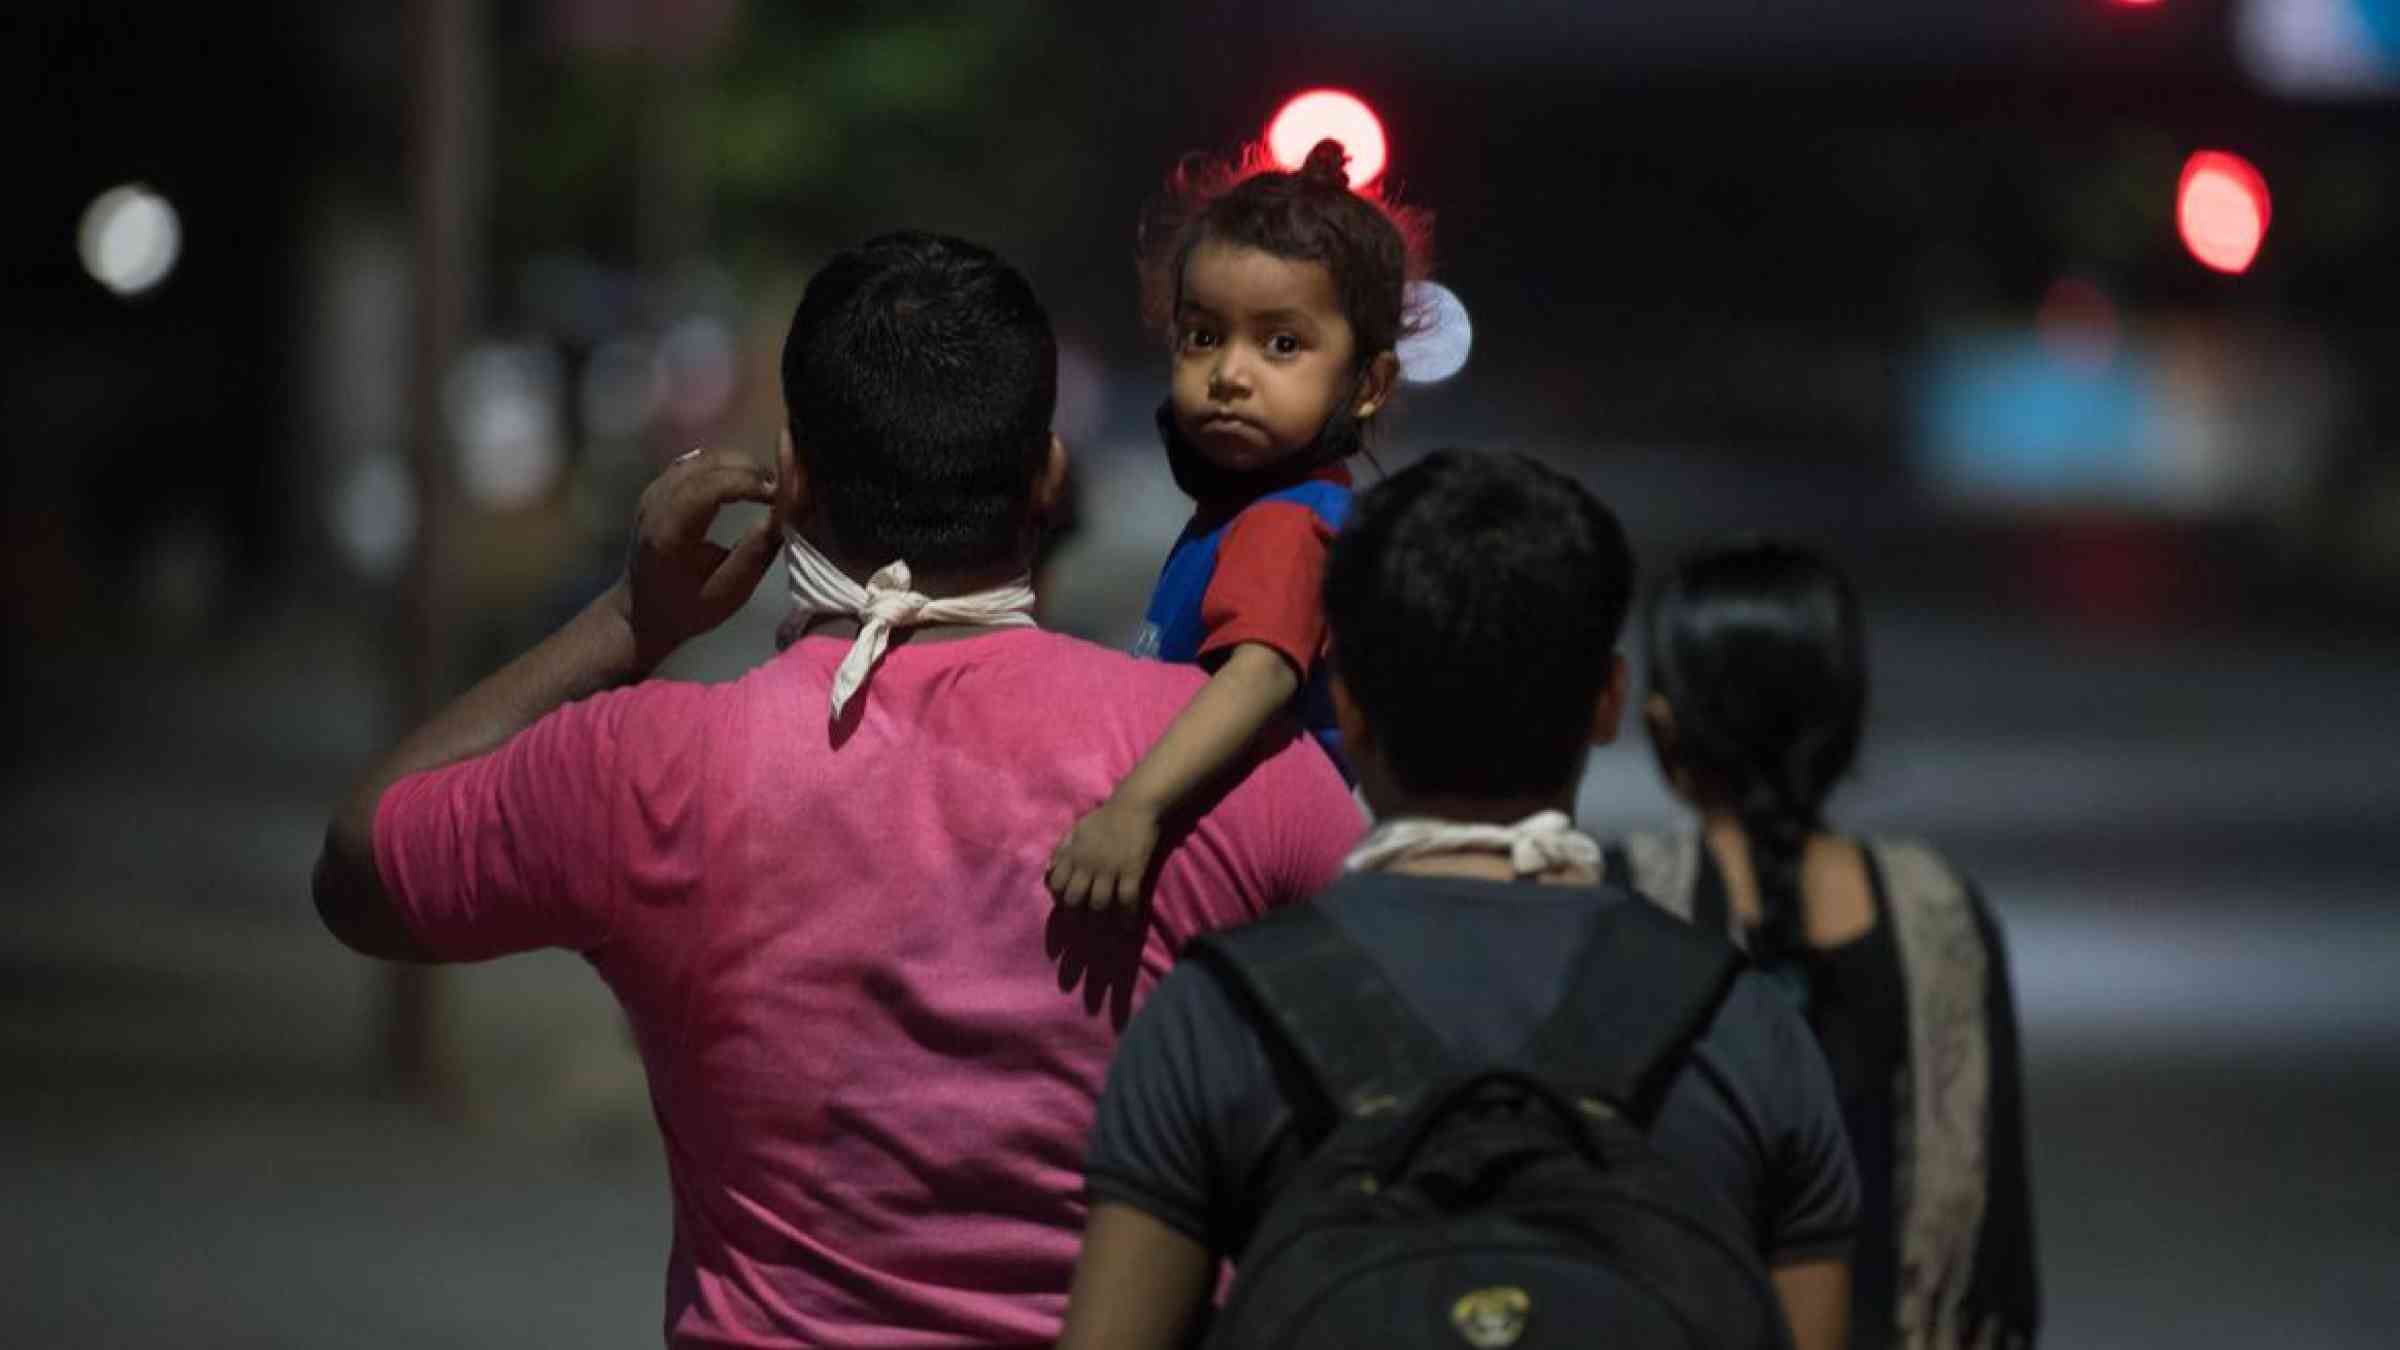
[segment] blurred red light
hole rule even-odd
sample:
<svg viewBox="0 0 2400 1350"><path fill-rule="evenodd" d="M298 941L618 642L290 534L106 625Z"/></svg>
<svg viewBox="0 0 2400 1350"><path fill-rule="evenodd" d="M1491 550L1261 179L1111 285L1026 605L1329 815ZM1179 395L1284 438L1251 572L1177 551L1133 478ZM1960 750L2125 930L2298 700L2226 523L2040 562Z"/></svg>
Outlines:
<svg viewBox="0 0 2400 1350"><path fill-rule="evenodd" d="M1276 166L1286 171L1296 171L1305 161L1307 154L1320 140L1330 137L1340 142L1350 158L1348 172L1351 188L1365 188L1380 176L1386 164L1387 150L1382 124L1366 103L1345 91L1316 88L1292 98L1274 117L1267 132L1267 146Z"/></svg>
<svg viewBox="0 0 2400 1350"><path fill-rule="evenodd" d="M2271 214L2271 200L2265 180L2256 168L2238 155L2206 149L2192 154L2182 170L2177 199L2177 223L2180 236L2193 256L2206 267L2237 275L2248 268L2262 245Z"/></svg>

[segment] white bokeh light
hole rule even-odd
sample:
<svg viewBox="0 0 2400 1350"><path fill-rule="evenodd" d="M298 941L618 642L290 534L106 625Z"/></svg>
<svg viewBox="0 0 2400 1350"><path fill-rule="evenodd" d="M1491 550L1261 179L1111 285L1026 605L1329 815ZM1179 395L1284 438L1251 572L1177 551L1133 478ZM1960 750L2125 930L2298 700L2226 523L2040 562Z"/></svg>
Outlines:
<svg viewBox="0 0 2400 1350"><path fill-rule="evenodd" d="M81 219L77 239L79 256L87 273L115 294L128 297L150 289L166 279L180 255L181 232L178 214L161 195L141 184L124 184L102 193L88 206Z"/></svg>
<svg viewBox="0 0 2400 1350"><path fill-rule="evenodd" d="M563 376L557 355L536 344L486 343L469 350L451 372L445 386L445 409L458 454L459 482L470 502L490 510L513 510L533 505L552 489L564 470L566 457L560 416Z"/></svg>
<svg viewBox="0 0 2400 1350"><path fill-rule="evenodd" d="M724 411L736 389L739 351L731 328L714 317L704 315L687 318L671 326L660 341L657 357L665 385L666 410L673 420L688 427L708 422Z"/></svg>
<svg viewBox="0 0 2400 1350"><path fill-rule="evenodd" d="M585 431L591 436L610 441L628 440L640 433L656 415L667 397L668 376L648 344L635 337L618 337L607 342L594 351L585 368L579 390L579 407Z"/></svg>
<svg viewBox="0 0 2400 1350"><path fill-rule="evenodd" d="M407 464L397 455L379 452L361 457L337 483L331 513L335 537L349 561L363 576L386 581L399 575L413 551L418 524L417 495Z"/></svg>
<svg viewBox="0 0 2400 1350"><path fill-rule="evenodd" d="M1403 379L1414 384L1433 384L1455 376L1467 362L1473 339L1472 325L1467 310L1456 294L1436 282L1410 282L1407 298L1408 311L1416 323L1417 331L1402 339L1396 348Z"/></svg>
<svg viewBox="0 0 2400 1350"><path fill-rule="evenodd" d="M2388 38L2380 39L2368 12L2379 0L2244 0L2234 22L2235 50L2251 74L2276 92L2299 97L2363 98L2400 91L2400 62Z"/></svg>

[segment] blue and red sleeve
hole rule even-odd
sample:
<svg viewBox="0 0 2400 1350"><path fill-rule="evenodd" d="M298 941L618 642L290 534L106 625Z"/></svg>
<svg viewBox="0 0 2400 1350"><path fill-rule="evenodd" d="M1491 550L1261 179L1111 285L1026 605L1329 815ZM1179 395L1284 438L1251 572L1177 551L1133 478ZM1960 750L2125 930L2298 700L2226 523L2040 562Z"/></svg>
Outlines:
<svg viewBox="0 0 2400 1350"><path fill-rule="evenodd" d="M1215 570L1202 602L1202 621L1206 633L1198 653L1202 660L1246 642L1264 644L1282 655L1304 681L1314 668L1327 640L1320 590L1333 531L1317 512L1296 501L1266 500L1246 508L1225 529Z"/></svg>

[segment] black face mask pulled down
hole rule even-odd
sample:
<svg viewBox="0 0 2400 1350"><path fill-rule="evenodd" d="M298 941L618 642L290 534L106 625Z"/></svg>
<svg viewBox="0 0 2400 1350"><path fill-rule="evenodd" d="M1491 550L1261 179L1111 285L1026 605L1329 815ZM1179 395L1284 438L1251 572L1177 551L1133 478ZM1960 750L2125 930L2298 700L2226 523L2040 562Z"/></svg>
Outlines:
<svg viewBox="0 0 2400 1350"><path fill-rule="evenodd" d="M1176 424L1171 400L1160 405L1155 420L1176 486L1203 507L1236 505L1303 482L1326 466L1346 459L1363 449L1363 425L1353 412L1356 388L1346 392L1311 444L1276 464L1249 473L1230 471L1209 461L1183 437Z"/></svg>

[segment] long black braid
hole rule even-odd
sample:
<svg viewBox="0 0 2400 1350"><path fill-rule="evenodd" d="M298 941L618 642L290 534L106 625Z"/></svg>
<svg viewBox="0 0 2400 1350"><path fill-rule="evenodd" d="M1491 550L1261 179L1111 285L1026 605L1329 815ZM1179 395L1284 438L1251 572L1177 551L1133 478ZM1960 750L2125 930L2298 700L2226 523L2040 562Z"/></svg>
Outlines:
<svg viewBox="0 0 2400 1350"><path fill-rule="evenodd" d="M1651 684L1673 710L1674 758L1706 800L1731 807L1742 828L1759 889L1761 920L1753 935L1753 955L1770 966L1799 952L1803 944L1801 873L1806 843L1823 826L1824 801L1854 760L1863 721L1866 684L1863 641L1854 594L1843 576L1819 555L1792 545L1762 541L1713 550L1688 559L1667 576L1652 605L1648 628Z"/></svg>

